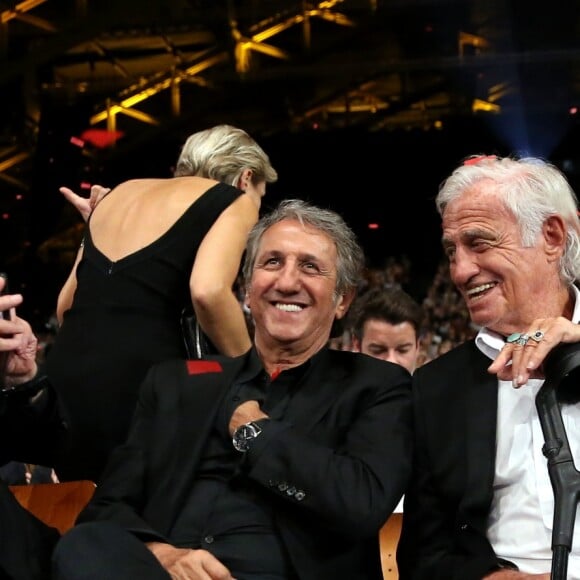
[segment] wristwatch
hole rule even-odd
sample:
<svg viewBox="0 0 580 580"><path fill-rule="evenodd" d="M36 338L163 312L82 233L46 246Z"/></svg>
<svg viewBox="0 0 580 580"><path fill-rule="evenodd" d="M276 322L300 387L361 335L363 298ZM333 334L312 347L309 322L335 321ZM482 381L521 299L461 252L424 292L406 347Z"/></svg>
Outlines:
<svg viewBox="0 0 580 580"><path fill-rule="evenodd" d="M232 442L235 449L240 452L244 453L249 450L251 441L258 437L262 431L260 425L252 421L238 427L234 432Z"/></svg>

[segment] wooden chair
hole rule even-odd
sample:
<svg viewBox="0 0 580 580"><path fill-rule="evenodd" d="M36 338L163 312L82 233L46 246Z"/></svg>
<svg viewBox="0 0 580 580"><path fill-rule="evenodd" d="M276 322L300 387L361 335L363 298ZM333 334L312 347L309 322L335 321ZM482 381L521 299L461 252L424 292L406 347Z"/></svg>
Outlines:
<svg viewBox="0 0 580 580"><path fill-rule="evenodd" d="M403 513L395 512L389 518L380 531L380 547L383 576L384 580L398 580L399 576L396 560L396 551L401 531Z"/></svg>
<svg viewBox="0 0 580 580"><path fill-rule="evenodd" d="M71 482L35 484L27 485L13 485L9 487L19 503L46 524L56 528L63 533L73 526L78 515L92 497L96 485L91 481L73 481ZM383 576L384 580L398 580L398 570L396 562L396 550L400 535L402 523L402 513L393 513L384 525L380 532L380 547Z"/></svg>
<svg viewBox="0 0 580 580"><path fill-rule="evenodd" d="M39 519L48 525L57 528L61 534L73 526L78 515L92 497L96 485L91 481L80 480L76 481L57 483L42 483L26 485L13 485L8 487L19 503Z"/></svg>

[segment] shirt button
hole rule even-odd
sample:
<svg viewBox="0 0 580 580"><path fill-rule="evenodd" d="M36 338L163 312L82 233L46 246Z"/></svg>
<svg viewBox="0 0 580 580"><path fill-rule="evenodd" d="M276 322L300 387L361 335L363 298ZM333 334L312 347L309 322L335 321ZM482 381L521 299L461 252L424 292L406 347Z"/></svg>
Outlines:
<svg viewBox="0 0 580 580"><path fill-rule="evenodd" d="M205 543L210 544L214 542L214 537L211 535L209 535L205 537L204 540Z"/></svg>
<svg viewBox="0 0 580 580"><path fill-rule="evenodd" d="M460 530L462 531L466 531L468 528L469 527L468 524L464 523L460 525Z"/></svg>

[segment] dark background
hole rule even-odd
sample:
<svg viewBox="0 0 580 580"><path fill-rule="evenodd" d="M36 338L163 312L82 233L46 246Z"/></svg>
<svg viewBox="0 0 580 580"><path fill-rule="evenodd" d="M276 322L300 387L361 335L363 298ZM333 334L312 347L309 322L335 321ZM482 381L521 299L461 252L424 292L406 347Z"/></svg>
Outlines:
<svg viewBox="0 0 580 580"><path fill-rule="evenodd" d="M369 267L382 268L389 258L411 260L412 291L420 300L441 258L439 221L433 199L442 180L469 154L532 154L551 160L564 171L577 191L580 171L580 3L573 0L326 0L54 0L26 4L0 1L0 14L3 24L0 46L0 91L4 105L0 110L0 269L9 272L12 290L24 293L23 315L41 326L54 310L57 294L71 267L82 233L82 221L57 190L62 184L87 193L91 182L111 186L130 177L168 177L187 135L217 123L229 123L246 129L266 149L279 173L279 182L269 187L262 207L267 210L284 197L300 197L340 212L356 232L366 252ZM87 129L105 135L120 134L114 146L98 146L85 140ZM110 116L109 106L122 108Z"/></svg>
<svg viewBox="0 0 580 580"><path fill-rule="evenodd" d="M440 245L440 221L435 209L434 198L440 183L466 155L477 153L505 155L514 152L513 146L504 142L487 126L476 120L464 120L443 130L422 131L418 130L374 133L346 129L338 131L287 133L274 136L254 135L268 153L279 174L279 182L269 186L262 207L266 211L282 198L299 197L340 212L357 234L366 254L369 267L382 268L389 257L409 258L412 264L410 290L421 300L442 255ZM128 178L171 175L181 144L176 137L168 135L131 156L87 170L82 158L67 143L58 148L52 143L49 157L37 159L38 183L16 229L2 228L2 247L6 250L15 240L19 240L14 254L4 253L4 269L10 274L12 290L23 292L26 301L20 312L40 326L53 311L58 291L70 269L76 245L65 253L57 240L72 228L78 235L83 227L80 217L64 200L58 190L60 184L80 189L79 173L91 182L112 185ZM551 159L564 170L575 188L578 180L574 162L579 153L573 149L575 125L571 123L567 133L552 152ZM378 229L369 229L370 222L378 224Z"/></svg>

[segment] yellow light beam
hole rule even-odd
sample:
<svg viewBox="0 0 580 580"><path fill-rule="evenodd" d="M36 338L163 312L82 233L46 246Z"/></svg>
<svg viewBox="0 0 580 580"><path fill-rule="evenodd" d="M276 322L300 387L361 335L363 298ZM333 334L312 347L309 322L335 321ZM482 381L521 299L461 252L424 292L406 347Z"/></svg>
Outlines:
<svg viewBox="0 0 580 580"><path fill-rule="evenodd" d="M472 105L472 111L474 112L481 111L493 113L498 113L501 111L501 107L499 105L480 99L474 99Z"/></svg>
<svg viewBox="0 0 580 580"><path fill-rule="evenodd" d="M46 2L48 0L27 0L20 3L15 6L14 9L6 10L0 13L0 22L5 23L11 20L19 17L22 13L27 12L40 5Z"/></svg>
<svg viewBox="0 0 580 580"><path fill-rule="evenodd" d="M133 108L132 109L128 108L119 107L117 110L118 113L121 113L138 120L155 126L160 125L159 121L152 116Z"/></svg>
<svg viewBox="0 0 580 580"><path fill-rule="evenodd" d="M276 47L268 44L249 41L244 43L245 44L245 48L268 55L277 58L286 60L290 59L288 53L283 50Z"/></svg>
<svg viewBox="0 0 580 580"><path fill-rule="evenodd" d="M19 163L29 158L31 153L23 151L5 160L0 162L0 172L3 172L13 167Z"/></svg>

